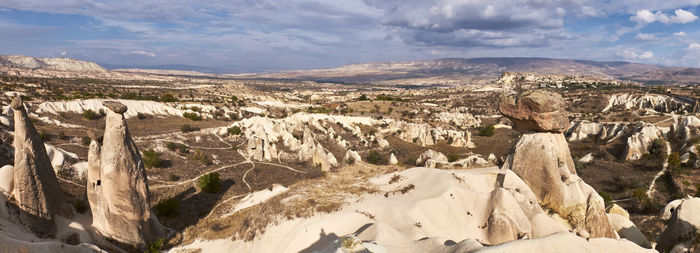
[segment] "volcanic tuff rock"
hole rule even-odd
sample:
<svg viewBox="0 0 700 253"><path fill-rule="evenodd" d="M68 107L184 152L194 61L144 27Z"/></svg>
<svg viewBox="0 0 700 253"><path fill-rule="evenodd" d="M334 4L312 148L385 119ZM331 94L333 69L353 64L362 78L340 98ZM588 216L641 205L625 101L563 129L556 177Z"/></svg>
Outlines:
<svg viewBox="0 0 700 253"><path fill-rule="evenodd" d="M93 227L104 236L126 244L142 247L162 236L164 232L160 224L151 212L146 173L138 148L130 136L123 113L127 108L117 102L109 103L105 102L105 106L111 109L107 113L105 130L102 144L97 142L97 136L93 136L88 153L88 172L87 193L93 217Z"/></svg>
<svg viewBox="0 0 700 253"><path fill-rule="evenodd" d="M627 138L627 144L626 148L623 152L623 158L626 160L637 160L641 158L647 151L652 142L656 139L663 138L661 131L654 125L649 123L640 122L635 124L631 126L633 134Z"/></svg>
<svg viewBox="0 0 700 253"><path fill-rule="evenodd" d="M700 236L700 198L692 198L679 201L677 207L671 211L671 216L667 223L668 225L659 238L659 239L656 249L662 252L691 252L687 249L692 249L693 245L697 251L699 245L694 245L694 244Z"/></svg>
<svg viewBox="0 0 700 253"><path fill-rule="evenodd" d="M566 140L562 134L548 133L523 134L515 145L515 151L507 160L503 167L513 170L517 174L526 182L537 196L541 205L550 208L568 221L583 237L604 237L615 238L615 234L605 215L603 201L596 191L577 176Z"/></svg>
<svg viewBox="0 0 700 253"><path fill-rule="evenodd" d="M668 96L651 94L642 94L620 93L610 96L608 104L601 112L605 112L616 109L624 110L641 109L651 109L660 112L671 112L682 108L682 104L678 102L674 99Z"/></svg>
<svg viewBox="0 0 700 253"><path fill-rule="evenodd" d="M503 96L499 103L499 111L513 122L514 129L522 131L555 132L558 133L564 132L569 126L568 114L565 109L565 103L561 95L552 91L539 89L530 91L520 94L514 94Z"/></svg>
<svg viewBox="0 0 700 253"><path fill-rule="evenodd" d="M68 217L73 217L73 211L66 199L57 179L48 156L43 142L35 129L28 116L23 103L19 97L15 97L10 105L14 111L15 132L14 141L15 154L14 165L14 185L12 194L20 211L19 216L20 222L40 236L48 236L56 233L56 226L54 218L55 213Z"/></svg>

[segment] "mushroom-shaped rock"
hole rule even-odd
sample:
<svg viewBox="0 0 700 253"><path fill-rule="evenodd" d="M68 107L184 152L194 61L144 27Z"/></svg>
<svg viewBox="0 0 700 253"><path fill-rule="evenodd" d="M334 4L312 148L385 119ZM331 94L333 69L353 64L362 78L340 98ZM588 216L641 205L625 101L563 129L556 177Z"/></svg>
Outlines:
<svg viewBox="0 0 700 253"><path fill-rule="evenodd" d="M566 131L569 125L568 114L565 109L565 102L560 94L547 90L534 90L519 94L513 94L502 97L499 103L499 111L513 122L514 129L522 131L553 132L560 133Z"/></svg>
<svg viewBox="0 0 700 253"><path fill-rule="evenodd" d="M117 102L108 101L103 104L111 109L106 114L106 125L103 140L101 145L93 138L88 153L88 172L87 193L93 217L93 227L104 236L120 242L142 248L158 238L163 236L164 230L151 211L146 173L138 148L130 136L123 113L127 107Z"/></svg>
<svg viewBox="0 0 700 253"><path fill-rule="evenodd" d="M14 179L12 195L19 210L19 222L40 236L49 236L56 233L55 214L60 214L67 217L73 217L73 211L60 186L46 151L44 144L29 118L22 101L19 97L15 97L10 105L13 109L15 128L14 144L15 151L13 175Z"/></svg>

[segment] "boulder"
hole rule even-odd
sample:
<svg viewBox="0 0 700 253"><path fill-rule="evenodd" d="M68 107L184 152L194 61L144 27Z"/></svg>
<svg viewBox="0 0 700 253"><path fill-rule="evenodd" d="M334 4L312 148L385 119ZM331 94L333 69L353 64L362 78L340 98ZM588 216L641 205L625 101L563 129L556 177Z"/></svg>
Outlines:
<svg viewBox="0 0 700 253"><path fill-rule="evenodd" d="M347 164L353 164L361 161L362 160L361 157L358 152L357 152L353 150L348 150L345 155L343 161Z"/></svg>
<svg viewBox="0 0 700 253"><path fill-rule="evenodd" d="M160 237L164 237L164 230L156 218L151 212L146 172L138 149L131 137L123 114L126 110L125 107L113 102L109 103L105 102L107 108L106 123L103 140L101 144L94 138L90 145L88 153L88 172L87 193L92 212L93 220L92 226L103 236L124 244L132 245L138 248L143 248Z"/></svg>
<svg viewBox="0 0 700 253"><path fill-rule="evenodd" d="M641 158L643 154L647 153L648 149L652 142L656 139L663 138L661 131L654 125L649 123L639 123L632 126L632 130L633 134L627 138L627 145L623 152L623 158L626 160L637 160Z"/></svg>
<svg viewBox="0 0 700 253"><path fill-rule="evenodd" d="M15 97L11 104L13 110L15 127L14 146L15 150L13 174L14 178L12 195L19 210L19 222L41 237L53 235L56 231L55 214L60 214L67 217L73 217L72 207L66 199L63 191L60 187L43 142L39 136L26 112L23 102L19 97Z"/></svg>
<svg viewBox="0 0 700 253"><path fill-rule="evenodd" d="M638 245L645 248L651 248L651 244L641 231L627 218L621 215L615 214L608 214L608 218L610 219L610 223L621 238L626 239L633 242Z"/></svg>
<svg viewBox="0 0 700 253"><path fill-rule="evenodd" d="M655 248L661 252L665 252L679 250L683 250L677 252L686 252L687 250L692 248L699 238L700 224L700 198L691 198L683 200L672 212L671 216L667 223L667 226L659 238L658 243Z"/></svg>
<svg viewBox="0 0 700 253"><path fill-rule="evenodd" d="M395 153L391 153L388 163L390 164L388 165L394 165L398 164L398 160L394 154Z"/></svg>
<svg viewBox="0 0 700 253"><path fill-rule="evenodd" d="M12 192L14 187L14 167L11 165L6 165L0 168L0 190L4 192L5 194L9 196Z"/></svg>
<svg viewBox="0 0 700 253"><path fill-rule="evenodd" d="M522 131L553 132L560 133L565 131L569 125L568 114L565 109L565 102L560 94L547 90L533 90L518 94L507 95L501 98L499 104L499 111L513 122L514 129Z"/></svg>
<svg viewBox="0 0 700 253"><path fill-rule="evenodd" d="M572 227L576 229L579 234L585 237L603 237L616 238L615 232L605 216L603 201L594 189L585 183L576 173L574 163L569 150L567 142L563 134L553 133L528 133L522 135L515 145L514 153L508 157L503 167L512 170L517 174L527 183L538 198L540 205L550 208L560 216L566 219Z"/></svg>

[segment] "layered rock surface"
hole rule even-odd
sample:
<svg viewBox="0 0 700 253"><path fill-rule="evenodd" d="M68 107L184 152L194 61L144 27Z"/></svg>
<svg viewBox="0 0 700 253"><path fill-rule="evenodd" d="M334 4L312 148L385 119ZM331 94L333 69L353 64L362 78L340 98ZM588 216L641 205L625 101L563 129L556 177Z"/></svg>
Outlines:
<svg viewBox="0 0 700 253"><path fill-rule="evenodd" d="M499 111L513 122L514 129L522 131L554 132L559 133L564 132L568 127L569 123L568 118L568 114L565 109L565 103L560 94L551 91L538 89L519 94L513 94L502 97L499 103Z"/></svg>
<svg viewBox="0 0 700 253"><path fill-rule="evenodd" d="M93 217L93 227L104 236L126 244L142 247L153 241L164 234L163 229L156 218L151 212L146 173L138 149L129 133L123 113L127 110L126 106L117 102L108 102L103 104L110 109L107 113L105 130L102 143L97 142L98 136L93 136L88 153L87 193Z"/></svg>
<svg viewBox="0 0 700 253"><path fill-rule="evenodd" d="M56 232L55 215L59 214L68 217L73 217L73 212L59 184L44 145L28 116L23 103L19 97L15 97L11 105L14 111L15 134L14 141L15 155L14 159L12 195L19 210L18 218L21 223L40 236L50 236Z"/></svg>

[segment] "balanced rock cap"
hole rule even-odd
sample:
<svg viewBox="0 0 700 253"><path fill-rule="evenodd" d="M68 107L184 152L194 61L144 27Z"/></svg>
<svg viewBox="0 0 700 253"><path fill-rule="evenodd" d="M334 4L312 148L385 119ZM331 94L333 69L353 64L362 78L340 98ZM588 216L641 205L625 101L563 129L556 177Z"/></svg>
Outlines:
<svg viewBox="0 0 700 253"><path fill-rule="evenodd" d="M565 109L565 104L564 100L560 94L555 92L543 89L539 89L517 94L513 94L507 95L501 98L499 104L499 111L513 122L514 129L522 131L551 132L561 133L567 129L569 124L568 113Z"/></svg>
<svg viewBox="0 0 700 253"><path fill-rule="evenodd" d="M101 103L103 104L102 105L108 108L114 112L120 114L122 114L126 112L128 108L127 107L127 106L117 101L105 101Z"/></svg>
<svg viewBox="0 0 700 253"><path fill-rule="evenodd" d="M23 105L23 102L20 96L15 96L17 97L14 97L10 105L11 107L12 108L16 110L20 109Z"/></svg>

